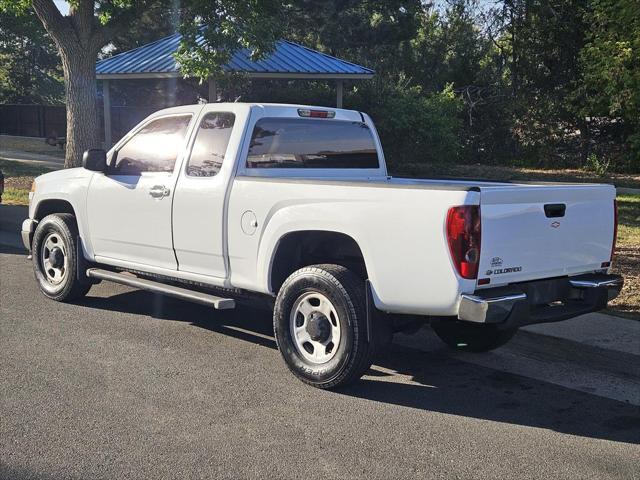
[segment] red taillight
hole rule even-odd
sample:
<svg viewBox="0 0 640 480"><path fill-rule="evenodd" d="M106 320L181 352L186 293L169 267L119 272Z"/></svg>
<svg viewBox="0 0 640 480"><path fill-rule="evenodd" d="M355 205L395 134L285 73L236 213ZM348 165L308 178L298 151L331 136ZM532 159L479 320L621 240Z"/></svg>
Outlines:
<svg viewBox="0 0 640 480"><path fill-rule="evenodd" d="M610 257L610 261L613 261L613 257L615 253L615 251L617 239L618 219L618 215L617 200L614 199L614 221L613 238Z"/></svg>
<svg viewBox="0 0 640 480"><path fill-rule="evenodd" d="M446 230L448 243L453 262L460 276L466 279L473 279L477 278L479 259L480 259L481 237L480 207L476 205L467 205L463 206L451 207L447 213Z"/></svg>
<svg viewBox="0 0 640 480"><path fill-rule="evenodd" d="M298 109L298 113L300 117L319 118L335 118L335 111L320 110L304 109Z"/></svg>

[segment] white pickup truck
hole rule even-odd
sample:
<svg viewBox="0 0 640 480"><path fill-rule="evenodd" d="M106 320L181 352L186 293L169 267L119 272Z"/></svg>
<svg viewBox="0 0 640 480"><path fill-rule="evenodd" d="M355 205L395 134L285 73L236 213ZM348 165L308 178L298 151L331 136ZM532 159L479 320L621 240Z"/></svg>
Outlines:
<svg viewBox="0 0 640 480"><path fill-rule="evenodd" d="M22 235L25 246L31 251L36 279L43 294L57 301L70 301L86 294L95 282L107 280L207 304L219 309L235 307L235 298L260 297L273 304L275 338L285 362L298 378L316 387L331 388L356 380L371 366L373 354L390 340L391 333L429 322L439 337L454 348L483 352L504 344L520 326L565 319L604 308L623 286L621 277L609 273L616 237L615 188L609 185L500 183L475 181L396 179L388 176L380 142L370 117L358 111L293 105L223 103L170 108L150 115L107 152L93 149L85 153L83 167L50 173L36 178Z"/></svg>

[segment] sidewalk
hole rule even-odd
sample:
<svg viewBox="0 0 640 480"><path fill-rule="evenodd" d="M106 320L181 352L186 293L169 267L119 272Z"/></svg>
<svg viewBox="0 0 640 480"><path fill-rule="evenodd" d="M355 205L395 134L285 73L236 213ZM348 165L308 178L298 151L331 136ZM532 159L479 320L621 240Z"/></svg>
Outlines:
<svg viewBox="0 0 640 480"><path fill-rule="evenodd" d="M634 405L640 406L640 322L598 313L592 313L561 322L524 327L505 345L495 350L480 354L454 350L446 347L428 326L411 335L396 334L393 344L423 352L427 355L445 355L455 360L513 375L535 379L540 381ZM516 385L516 381L498 374L495 381Z"/></svg>
<svg viewBox="0 0 640 480"><path fill-rule="evenodd" d="M615 316L603 313L592 313L584 316L556 323L533 325L524 328L523 330L536 334L540 334L556 338L568 340L590 346L635 355L640 355L640 321ZM638 365L640 372L640 359Z"/></svg>
<svg viewBox="0 0 640 480"><path fill-rule="evenodd" d="M38 167L45 167L55 169L60 169L64 167L64 151L58 148L47 145L42 138L5 135L0 135L0 160L3 160L22 163Z"/></svg>
<svg viewBox="0 0 640 480"><path fill-rule="evenodd" d="M64 168L64 158L40 153L32 153L8 149L4 148L0 148L0 160L12 161L37 166L41 166L56 169L60 169Z"/></svg>

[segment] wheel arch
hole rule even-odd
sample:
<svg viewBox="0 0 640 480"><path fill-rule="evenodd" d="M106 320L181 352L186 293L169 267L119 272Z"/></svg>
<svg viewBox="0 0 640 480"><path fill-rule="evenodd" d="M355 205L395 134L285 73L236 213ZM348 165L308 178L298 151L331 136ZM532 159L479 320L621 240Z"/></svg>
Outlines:
<svg viewBox="0 0 640 480"><path fill-rule="evenodd" d="M74 205L73 198L65 195L56 195L54 196L46 196L42 198L34 205L30 208L31 214L30 216L37 224L48 215L59 213L66 213L74 216L78 232L80 245L85 259L93 259L93 251L86 232L87 227L85 218L83 217L81 209ZM33 242L33 231L30 236L29 243Z"/></svg>
<svg viewBox="0 0 640 480"><path fill-rule="evenodd" d="M35 207L33 219L39 221L48 215L56 213L68 213L74 215L77 223L77 215L73 206L69 200L57 198L48 198L40 201Z"/></svg>
<svg viewBox="0 0 640 480"><path fill-rule="evenodd" d="M271 293L276 293L289 275L300 268L316 264L330 263L345 266L364 279L368 277L367 263L360 244L350 235L343 232L328 230L298 230L288 232L279 237L272 252L268 270L268 288Z"/></svg>

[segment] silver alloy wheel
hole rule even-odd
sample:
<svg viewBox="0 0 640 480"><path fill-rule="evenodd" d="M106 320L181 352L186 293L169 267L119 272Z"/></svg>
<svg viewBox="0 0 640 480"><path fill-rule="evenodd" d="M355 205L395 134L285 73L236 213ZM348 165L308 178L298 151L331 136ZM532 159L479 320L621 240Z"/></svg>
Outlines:
<svg viewBox="0 0 640 480"><path fill-rule="evenodd" d="M312 292L301 295L295 302L292 308L290 316L290 330L296 349L305 360L315 364L322 364L331 360L335 355L339 346L341 334L340 321L335 308L329 299L321 293Z"/></svg>
<svg viewBox="0 0 640 480"><path fill-rule="evenodd" d="M41 261L43 273L48 282L54 285L58 285L65 279L68 267L68 258L65 245L62 239L58 233L51 233L45 238L41 248Z"/></svg>

